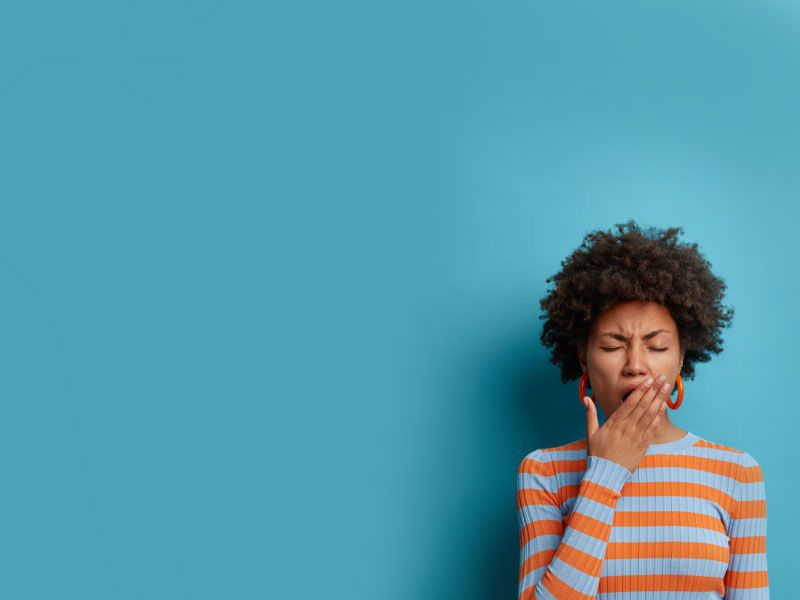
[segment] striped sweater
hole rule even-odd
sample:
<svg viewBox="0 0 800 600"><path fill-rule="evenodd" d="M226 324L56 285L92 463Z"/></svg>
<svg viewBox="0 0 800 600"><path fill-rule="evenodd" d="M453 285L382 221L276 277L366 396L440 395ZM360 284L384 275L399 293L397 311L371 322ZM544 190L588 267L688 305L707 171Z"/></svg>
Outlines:
<svg viewBox="0 0 800 600"><path fill-rule="evenodd" d="M704 440L689 431L681 440L650 446L635 472L609 459L586 455L586 438L565 445L531 451L518 466L517 499L520 541L519 600L690 600L769 600L766 548L766 506L765 487L760 465L748 453Z"/></svg>

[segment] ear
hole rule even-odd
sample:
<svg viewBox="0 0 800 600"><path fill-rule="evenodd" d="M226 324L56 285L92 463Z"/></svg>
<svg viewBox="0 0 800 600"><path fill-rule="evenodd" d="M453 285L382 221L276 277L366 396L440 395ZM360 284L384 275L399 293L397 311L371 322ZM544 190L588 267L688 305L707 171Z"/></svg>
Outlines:
<svg viewBox="0 0 800 600"><path fill-rule="evenodd" d="M586 346L580 343L577 349L578 359L582 370L585 371L587 370L586 363Z"/></svg>
<svg viewBox="0 0 800 600"><path fill-rule="evenodd" d="M679 374L681 370L682 370L684 361L685 354L685 350L681 350L679 366L678 370Z"/></svg>

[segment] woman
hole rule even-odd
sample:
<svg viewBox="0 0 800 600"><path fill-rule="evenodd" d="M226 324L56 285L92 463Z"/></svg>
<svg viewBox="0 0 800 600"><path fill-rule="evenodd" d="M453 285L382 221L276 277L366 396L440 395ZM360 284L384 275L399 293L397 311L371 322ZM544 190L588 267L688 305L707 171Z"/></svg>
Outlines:
<svg viewBox="0 0 800 600"><path fill-rule="evenodd" d="M761 466L746 452L712 442L672 424L666 409L677 410L683 399L683 377L693 378L695 362L704 362L722 351L721 329L730 325L734 310L721 304L725 283L715 276L695 245L678 243L681 228L643 230L632 220L611 230L588 233L581 246L562 263L562 271L546 280L556 285L541 302L545 320L541 337L564 382L581 378L579 396L586 409L586 437L563 446L533 450L519 464L517 500L521 549L519 583L519 599L700 599L761 600L769 598L766 552L766 500ZM597 406L607 418L599 427ZM674 385L679 389L676 402L671 397Z"/></svg>

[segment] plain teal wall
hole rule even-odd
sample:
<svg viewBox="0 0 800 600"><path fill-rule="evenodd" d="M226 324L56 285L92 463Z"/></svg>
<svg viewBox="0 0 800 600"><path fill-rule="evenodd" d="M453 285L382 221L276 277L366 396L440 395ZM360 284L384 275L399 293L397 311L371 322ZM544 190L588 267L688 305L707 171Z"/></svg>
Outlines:
<svg viewBox="0 0 800 600"><path fill-rule="evenodd" d="M513 599L517 584L516 467L528 451L576 439L586 432L575 384L563 385L539 342L539 302L548 278L588 232L634 217L643 225L682 226L728 284L727 302L737 309L722 355L699 367L674 422L702 437L749 451L763 466L768 500L768 560L773 598L787 598L800 587L796 545L798 388L797 239L800 139L800 10L793 2L394 2L276 4L251 2L11 2L0 9L0 303L0 597L9 598L141 599L271 598Z"/></svg>

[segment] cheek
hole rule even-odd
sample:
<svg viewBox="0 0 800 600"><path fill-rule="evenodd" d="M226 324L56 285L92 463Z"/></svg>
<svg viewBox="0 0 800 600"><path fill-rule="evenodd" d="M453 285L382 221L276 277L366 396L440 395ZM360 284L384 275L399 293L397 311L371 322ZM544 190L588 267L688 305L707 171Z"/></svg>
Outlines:
<svg viewBox="0 0 800 600"><path fill-rule="evenodd" d="M625 362L625 354L620 350L613 352L606 352L600 351L592 355L588 362L588 366L592 372L603 373L613 373L618 371Z"/></svg>
<svg viewBox="0 0 800 600"><path fill-rule="evenodd" d="M621 367L620 361L613 355L617 353L609 353L603 357L596 357L592 360L589 360L587 365L591 384L593 389L602 389L616 380L617 376Z"/></svg>
<svg viewBox="0 0 800 600"><path fill-rule="evenodd" d="M667 372L677 373L680 366L680 357L678 353L672 352L663 352L657 359L657 363L663 371Z"/></svg>

